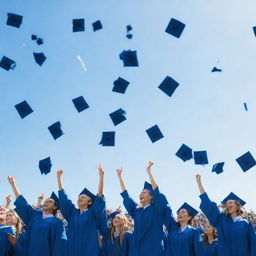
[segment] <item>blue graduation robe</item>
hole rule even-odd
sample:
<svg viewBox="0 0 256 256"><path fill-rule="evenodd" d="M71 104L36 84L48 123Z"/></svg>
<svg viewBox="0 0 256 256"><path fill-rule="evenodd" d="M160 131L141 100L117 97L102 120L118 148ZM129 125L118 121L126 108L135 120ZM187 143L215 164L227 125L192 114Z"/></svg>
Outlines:
<svg viewBox="0 0 256 256"><path fill-rule="evenodd" d="M127 189L120 194L123 198L123 202L126 209L128 213L134 220L134 231L132 236L131 255L134 256L164 256L164 239L163 222L161 214L157 208L154 203L144 209L145 208L138 208L138 205L134 201L128 194ZM159 192L157 188L153 193Z"/></svg>
<svg viewBox="0 0 256 256"><path fill-rule="evenodd" d="M106 214L105 199L103 196L102 198L97 196L93 204L86 212L80 213L80 210L76 208L72 201L68 199L67 195L64 190L59 190L59 204L62 214L68 223L68 227L67 234L69 242L68 248L69 256L99 256L100 252L99 246L98 233L99 229L103 233L102 226L105 218L106 223Z"/></svg>
<svg viewBox="0 0 256 256"><path fill-rule="evenodd" d="M26 256L25 254L25 250L26 236L26 232L24 231L18 238L16 242L15 249L15 256Z"/></svg>
<svg viewBox="0 0 256 256"><path fill-rule="evenodd" d="M9 256L14 255L13 252L13 248L8 239L8 235L7 234L9 233L13 235L15 235L12 227L9 227L5 225L0 225L0 256Z"/></svg>
<svg viewBox="0 0 256 256"><path fill-rule="evenodd" d="M43 219L43 215L42 211L35 210L30 206L21 194L16 200L14 204L15 204L17 212L26 225L27 229L26 230L25 248L24 248L26 256L67 256L67 239L65 231L63 225L62 221L55 217L51 217Z"/></svg>
<svg viewBox="0 0 256 256"><path fill-rule="evenodd" d="M210 244L208 244L208 245L205 249L205 256L217 256L218 254L218 242L219 241L215 240Z"/></svg>
<svg viewBox="0 0 256 256"><path fill-rule="evenodd" d="M220 211L216 203L212 202L208 196L206 192L200 196L201 201L200 208L208 219L211 225L217 229L218 235L218 256L256 256L256 236L255 231L253 225L246 220L242 219L235 222L234 223L233 219L226 214Z"/></svg>

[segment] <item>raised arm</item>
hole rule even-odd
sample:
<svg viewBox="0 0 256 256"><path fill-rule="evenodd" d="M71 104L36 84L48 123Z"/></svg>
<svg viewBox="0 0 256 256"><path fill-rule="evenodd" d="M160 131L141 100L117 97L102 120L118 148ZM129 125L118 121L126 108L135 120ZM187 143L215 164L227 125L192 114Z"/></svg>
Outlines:
<svg viewBox="0 0 256 256"><path fill-rule="evenodd" d="M201 180L201 176L202 175L198 174L194 176L196 176L196 181L201 195L205 193L205 190L202 184Z"/></svg>
<svg viewBox="0 0 256 256"><path fill-rule="evenodd" d="M12 176L8 176L8 180L11 186L16 198L17 198L21 195L20 194L19 190L16 184L15 178Z"/></svg>
<svg viewBox="0 0 256 256"><path fill-rule="evenodd" d="M64 173L62 169L61 169L57 171L57 177L58 189L59 191L64 189L64 187L62 179L62 174Z"/></svg>
<svg viewBox="0 0 256 256"><path fill-rule="evenodd" d="M44 193L41 193L43 194L39 196L38 199L38 200L36 205L32 205L33 208L36 209L40 209L41 204L44 199Z"/></svg>
<svg viewBox="0 0 256 256"><path fill-rule="evenodd" d="M11 201L12 203L12 196L10 195L9 194L6 198L6 203L5 207L6 209L10 209Z"/></svg>
<svg viewBox="0 0 256 256"><path fill-rule="evenodd" d="M150 182L154 191L157 187L157 185L154 178L152 173L151 168L152 167L154 163L151 161L150 160L146 169L150 180Z"/></svg>
<svg viewBox="0 0 256 256"><path fill-rule="evenodd" d="M98 166L99 178L99 182L98 191L98 195L99 197L103 197L103 193L104 181L104 170L102 165L101 164Z"/></svg>
<svg viewBox="0 0 256 256"><path fill-rule="evenodd" d="M121 189L123 193L126 189L126 187L123 180L122 175L122 168L119 168L115 171L117 171L117 174L121 188Z"/></svg>

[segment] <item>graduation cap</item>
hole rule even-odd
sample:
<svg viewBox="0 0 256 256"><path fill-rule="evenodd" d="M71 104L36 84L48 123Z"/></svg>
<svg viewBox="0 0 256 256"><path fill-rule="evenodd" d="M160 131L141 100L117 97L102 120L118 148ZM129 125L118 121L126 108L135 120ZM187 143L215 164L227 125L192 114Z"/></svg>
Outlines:
<svg viewBox="0 0 256 256"><path fill-rule="evenodd" d="M146 132L148 135L152 143L153 143L159 140L164 137L161 131L157 125L154 126L146 130Z"/></svg>
<svg viewBox="0 0 256 256"><path fill-rule="evenodd" d="M124 50L121 54L120 52L119 58L123 61L124 67L132 67L139 66L137 58L137 51L132 51L130 50L126 51Z"/></svg>
<svg viewBox="0 0 256 256"><path fill-rule="evenodd" d="M38 45L44 44L43 43L43 39L42 38L38 38L36 41Z"/></svg>
<svg viewBox="0 0 256 256"><path fill-rule="evenodd" d="M196 165L203 165L208 164L208 162L207 151L194 151L194 160Z"/></svg>
<svg viewBox="0 0 256 256"><path fill-rule="evenodd" d="M130 33L129 33L125 36L129 39L132 39L133 35Z"/></svg>
<svg viewBox="0 0 256 256"><path fill-rule="evenodd" d="M132 30L132 26L131 25L127 25L126 27L127 31L127 33L131 31Z"/></svg>
<svg viewBox="0 0 256 256"><path fill-rule="evenodd" d="M56 202L57 206L57 210L59 210L59 199L57 195L53 192L52 193L50 197L52 199Z"/></svg>
<svg viewBox="0 0 256 256"><path fill-rule="evenodd" d="M120 77L116 80L115 80L113 84L114 84L114 86L112 90L112 91L124 94L127 88L130 83L126 80Z"/></svg>
<svg viewBox="0 0 256 256"><path fill-rule="evenodd" d="M16 109L22 119L26 117L28 115L32 113L33 111L29 104L28 105L27 101L23 100L25 101L23 101L20 103L16 105L15 106Z"/></svg>
<svg viewBox="0 0 256 256"><path fill-rule="evenodd" d="M99 144L103 146L115 146L115 132L113 131L109 131L107 132L102 132L102 136L101 140Z"/></svg>
<svg viewBox="0 0 256 256"><path fill-rule="evenodd" d="M22 22L23 16L11 13L8 13L7 16L8 16L6 24L10 26L12 26L18 28L19 28Z"/></svg>
<svg viewBox="0 0 256 256"><path fill-rule="evenodd" d="M181 35L185 27L185 26L186 25L181 22L173 18L172 18L169 23L165 31L167 33L168 33L177 38L180 38Z"/></svg>
<svg viewBox="0 0 256 256"><path fill-rule="evenodd" d="M248 110L247 103L244 103L244 107L247 112Z"/></svg>
<svg viewBox="0 0 256 256"><path fill-rule="evenodd" d="M42 66L42 65L46 59L46 55L45 57L44 53L40 52L42 53L36 53L34 52L33 54L35 61L38 65Z"/></svg>
<svg viewBox="0 0 256 256"><path fill-rule="evenodd" d="M124 115L127 113L121 108L115 111L110 114L109 115L112 120L112 121L114 125L115 126L121 123L126 120L126 117Z"/></svg>
<svg viewBox="0 0 256 256"><path fill-rule="evenodd" d="M32 34L31 36L31 40L37 40L37 35Z"/></svg>
<svg viewBox="0 0 256 256"><path fill-rule="evenodd" d="M6 70L7 71L11 70L10 69L14 70L16 66L16 62L5 56L3 56L0 62L0 67Z"/></svg>
<svg viewBox="0 0 256 256"><path fill-rule="evenodd" d="M89 108L89 106L83 97L84 96L80 96L80 97L75 98L72 100L74 104L75 107L79 113L88 108Z"/></svg>
<svg viewBox="0 0 256 256"><path fill-rule="evenodd" d="M224 206L225 205L227 201L232 200L237 201L242 205L240 206L244 206L246 203L245 201L240 198L235 194L232 192L221 202Z"/></svg>
<svg viewBox="0 0 256 256"><path fill-rule="evenodd" d="M102 24L100 20L98 20L92 24L93 28L93 30L94 32L98 30L101 30L103 28Z"/></svg>
<svg viewBox="0 0 256 256"><path fill-rule="evenodd" d="M182 145L176 153L176 156L183 160L185 162L193 158L192 150L191 148L184 144L182 144Z"/></svg>
<svg viewBox="0 0 256 256"><path fill-rule="evenodd" d="M248 170L256 165L256 162L254 158L250 152L248 150L248 152L244 154L238 158L236 160L240 167L242 168L243 172L249 171Z"/></svg>
<svg viewBox="0 0 256 256"><path fill-rule="evenodd" d="M41 174L43 174L48 175L46 174L50 173L52 165L50 157L48 157L39 161L39 168L41 172Z"/></svg>
<svg viewBox="0 0 256 256"><path fill-rule="evenodd" d="M58 122L56 122L50 126L49 125L48 129L53 137L54 139L55 140L63 135L63 131L61 129L61 124L58 120Z"/></svg>
<svg viewBox="0 0 256 256"><path fill-rule="evenodd" d="M192 218L194 218L198 213L198 211L187 203L186 202L178 209L177 214L178 214L181 209L186 209Z"/></svg>
<svg viewBox="0 0 256 256"><path fill-rule="evenodd" d="M96 196L86 188L84 188L82 192L81 191L80 195L84 194L91 198L93 204L94 200L95 202Z"/></svg>
<svg viewBox="0 0 256 256"><path fill-rule="evenodd" d="M222 162L214 164L212 168L212 172L216 172L214 173L219 174L223 172L224 170L223 171L224 162Z"/></svg>
<svg viewBox="0 0 256 256"><path fill-rule="evenodd" d="M113 220L114 219L116 215L121 214L119 211L115 211L113 212L108 216L110 220L111 218Z"/></svg>
<svg viewBox="0 0 256 256"><path fill-rule="evenodd" d="M215 67L210 71L213 72L222 72L222 69L220 69L216 67Z"/></svg>
<svg viewBox="0 0 256 256"><path fill-rule="evenodd" d="M169 76L167 76L162 82L159 86L158 88L161 90L170 97L171 97L174 92L179 85L179 83L174 80L174 79Z"/></svg>
<svg viewBox="0 0 256 256"><path fill-rule="evenodd" d="M146 181L145 181L144 185L143 190L147 190L152 194L153 193L153 189L151 184Z"/></svg>
<svg viewBox="0 0 256 256"><path fill-rule="evenodd" d="M84 21L83 17L82 19L73 19L73 32L78 32L85 31Z"/></svg>
<svg viewBox="0 0 256 256"><path fill-rule="evenodd" d="M256 37L256 26L254 26L253 29L254 34Z"/></svg>

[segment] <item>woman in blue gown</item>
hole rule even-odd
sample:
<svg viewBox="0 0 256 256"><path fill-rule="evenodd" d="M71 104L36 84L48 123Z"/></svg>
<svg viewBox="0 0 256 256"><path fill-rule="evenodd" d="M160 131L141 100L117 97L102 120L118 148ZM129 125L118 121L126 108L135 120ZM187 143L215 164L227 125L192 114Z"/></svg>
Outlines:
<svg viewBox="0 0 256 256"><path fill-rule="evenodd" d="M32 206L28 204L26 200L20 193L16 185L14 177L9 176L8 179L11 186L16 197L16 201L13 203L16 207L16 211L20 217L26 225L26 239L24 248L26 256L67 256L67 240L65 231L63 225L62 221L55 217L58 207L58 200L57 196L53 193L50 198L46 199L43 205L43 211L36 210L32 208Z"/></svg>
<svg viewBox="0 0 256 256"><path fill-rule="evenodd" d="M209 220L210 224L216 228L218 233L218 256L256 256L256 236L255 231L253 225L246 220L242 218L242 205L246 204L238 197L232 193L222 201L225 211L223 212L220 211L216 203L212 202L209 198L203 187L201 180L201 175L196 175L196 179L199 189L201 202L200 207L203 212Z"/></svg>
<svg viewBox="0 0 256 256"><path fill-rule="evenodd" d="M218 247L217 232L217 230L212 226L208 223L207 222L204 226L204 232L202 236L203 242L205 249L205 256L217 256L218 254L218 250L217 252Z"/></svg>
<svg viewBox="0 0 256 256"><path fill-rule="evenodd" d="M100 181L99 182L98 192L97 197L85 188L80 194L77 201L78 209L74 205L71 200L69 200L67 195L64 189L62 178L63 170L59 170L57 173L57 178L59 191L60 207L61 212L64 217L68 223L68 227L67 234L69 242L68 247L69 256L99 256L100 253L98 236L100 231L101 235L103 231L102 227L106 225L106 212L105 199L103 195L103 191L104 169L100 164L98 167L99 177Z"/></svg>

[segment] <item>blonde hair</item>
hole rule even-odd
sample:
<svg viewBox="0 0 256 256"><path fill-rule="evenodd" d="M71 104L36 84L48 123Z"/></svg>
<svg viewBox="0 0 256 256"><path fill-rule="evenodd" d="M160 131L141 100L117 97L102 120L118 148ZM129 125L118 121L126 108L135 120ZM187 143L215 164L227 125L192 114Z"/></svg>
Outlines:
<svg viewBox="0 0 256 256"><path fill-rule="evenodd" d="M242 216L244 215L244 211L243 207L240 203L240 202L235 200L234 202L237 208L236 211L237 216ZM230 218L230 215L227 210L226 207L226 203L224 206L224 211Z"/></svg>
<svg viewBox="0 0 256 256"><path fill-rule="evenodd" d="M24 225L22 221L16 211L15 211L11 209L7 211L7 214L10 213L15 217L16 223L14 225L15 229L15 233L16 237L19 237L22 233L24 230Z"/></svg>

